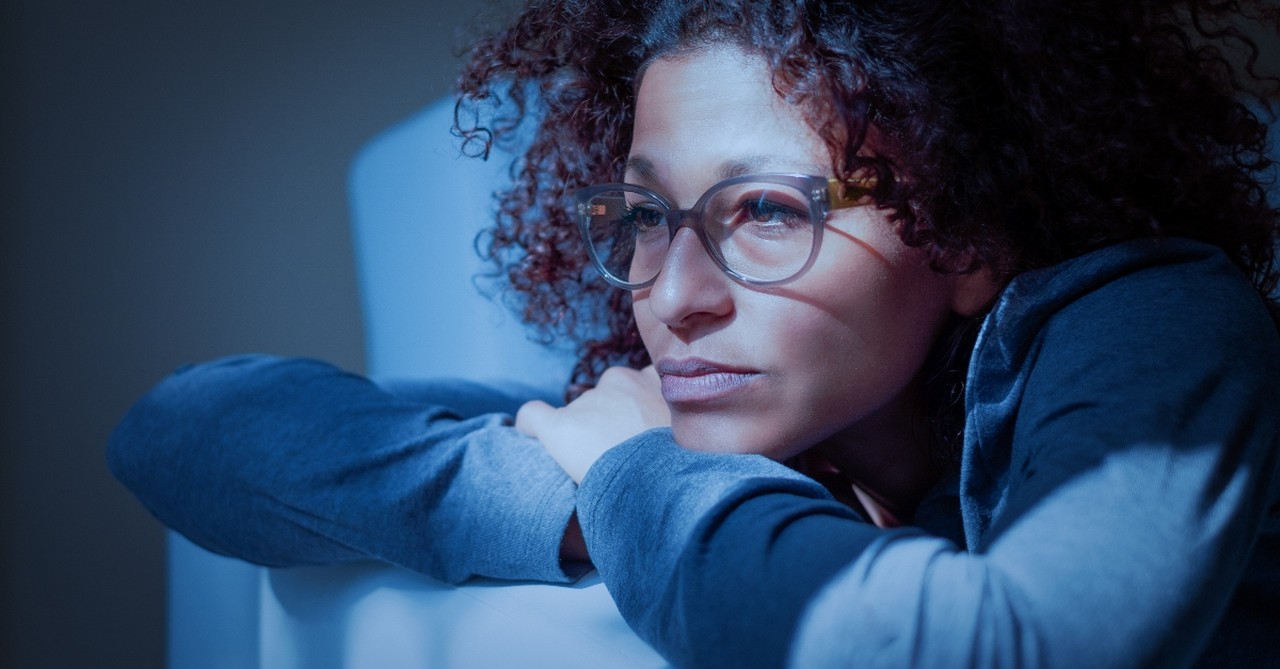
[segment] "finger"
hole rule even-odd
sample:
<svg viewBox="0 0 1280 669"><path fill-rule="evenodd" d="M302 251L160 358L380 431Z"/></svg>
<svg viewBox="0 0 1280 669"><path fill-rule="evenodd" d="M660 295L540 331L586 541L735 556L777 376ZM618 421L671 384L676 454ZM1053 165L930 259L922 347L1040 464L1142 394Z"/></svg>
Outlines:
<svg viewBox="0 0 1280 669"><path fill-rule="evenodd" d="M525 434L536 438L547 418L555 409L542 400L532 400L522 405L516 414L514 427L519 431Z"/></svg>

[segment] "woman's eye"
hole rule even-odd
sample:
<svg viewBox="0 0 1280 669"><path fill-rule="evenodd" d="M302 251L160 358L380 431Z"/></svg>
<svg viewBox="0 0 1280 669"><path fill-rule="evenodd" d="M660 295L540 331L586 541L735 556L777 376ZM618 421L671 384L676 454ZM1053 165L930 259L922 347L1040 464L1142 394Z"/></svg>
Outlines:
<svg viewBox="0 0 1280 669"><path fill-rule="evenodd" d="M806 212L796 207L784 203L762 198L757 198L742 202L739 208L740 214L739 225L748 223L767 226L799 227L808 225L808 217Z"/></svg>
<svg viewBox="0 0 1280 669"><path fill-rule="evenodd" d="M646 227L660 224L663 219L662 213L654 207L646 204L628 204L623 214L623 219L638 226Z"/></svg>

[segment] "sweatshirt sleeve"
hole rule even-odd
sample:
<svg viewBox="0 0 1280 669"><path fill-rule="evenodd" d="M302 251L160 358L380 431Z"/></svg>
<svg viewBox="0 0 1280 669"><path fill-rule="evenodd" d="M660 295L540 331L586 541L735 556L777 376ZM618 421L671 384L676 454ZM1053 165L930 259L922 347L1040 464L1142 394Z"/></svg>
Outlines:
<svg viewBox="0 0 1280 669"><path fill-rule="evenodd" d="M686 450L675 443L668 428L647 432L610 450L592 466L578 490L580 520L591 558L628 624L677 667L781 667L798 620L810 599L841 569L881 535L881 531L859 520L850 508L834 500L820 484L762 456L711 454Z"/></svg>
<svg viewBox="0 0 1280 669"><path fill-rule="evenodd" d="M574 485L537 443L515 431L507 414L480 412L519 404L514 398L471 384L391 384L388 389L319 361L241 355L184 368L162 382L131 409L111 436L107 452L109 469L163 522L208 550L268 566L324 564L374 559L390 562L455 584L473 576L563 582L578 574L579 566L559 564L559 545L574 508ZM435 402L451 397L460 410Z"/></svg>
<svg viewBox="0 0 1280 669"><path fill-rule="evenodd" d="M1171 309L1167 286L1099 304L1084 301L1037 337L1002 438L987 454L1011 459L1004 463L966 451L966 477L981 469L998 479L972 515L983 516L972 546L963 547L913 529L882 530L862 524L782 466L752 458L679 451L667 433L647 433L607 453L586 475L578 492L580 517L592 559L629 623L677 666L1029 667L1186 666L1192 662L1220 620L1267 515L1280 509L1277 478L1278 391L1280 371L1276 333L1247 290L1218 294L1200 284L1207 295L1171 303L1195 305L1193 313Z"/></svg>

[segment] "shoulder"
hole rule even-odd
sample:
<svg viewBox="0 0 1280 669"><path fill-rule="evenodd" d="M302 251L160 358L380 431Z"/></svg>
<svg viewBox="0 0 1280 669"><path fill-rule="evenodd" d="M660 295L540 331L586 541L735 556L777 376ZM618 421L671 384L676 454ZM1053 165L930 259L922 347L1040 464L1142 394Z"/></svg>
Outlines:
<svg viewBox="0 0 1280 669"><path fill-rule="evenodd" d="M1137 241L1108 248L1047 269L1019 276L1007 287L983 325L971 363L967 393L966 449L975 448L998 469L1008 466L1009 449L1028 455L1059 447L1104 453L1122 444L1220 442L1234 429L1243 429L1258 443L1272 441L1280 413L1280 337L1263 298L1218 249L1186 239Z"/></svg>
<svg viewBox="0 0 1280 669"><path fill-rule="evenodd" d="M975 546L996 516L1017 517L1006 506L1025 509L1040 502L1058 487L1091 471L1129 491L1149 472L1273 470L1280 436L1280 337L1264 300L1245 277L1216 248L1186 240L1149 240L1111 247L1049 269L1021 276L1009 285L984 323L971 365L966 400L965 460L961 487L972 502L966 516L967 539ZM1104 469L1105 462L1129 464ZM1205 470L1205 457L1217 463Z"/></svg>
<svg viewBox="0 0 1280 669"><path fill-rule="evenodd" d="M1112 246L1062 264L1015 278L1003 292L984 325L975 355L995 367L1018 368L1030 362L1103 360L1113 364L1125 360L1139 364L1143 359L1184 366L1207 357L1244 359L1273 368L1280 363L1280 335L1264 301L1244 275L1215 247L1185 239L1150 239Z"/></svg>

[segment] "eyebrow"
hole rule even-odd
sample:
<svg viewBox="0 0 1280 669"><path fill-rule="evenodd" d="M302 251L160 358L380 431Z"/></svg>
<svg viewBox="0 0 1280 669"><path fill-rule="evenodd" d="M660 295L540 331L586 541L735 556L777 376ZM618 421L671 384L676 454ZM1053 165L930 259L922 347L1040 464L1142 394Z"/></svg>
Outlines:
<svg viewBox="0 0 1280 669"><path fill-rule="evenodd" d="M641 180L652 183L658 180L655 166L651 161L641 156L629 156L624 164L624 175L633 173Z"/></svg>
<svg viewBox="0 0 1280 669"><path fill-rule="evenodd" d="M777 167L779 161L775 157L765 154L748 156L720 164L717 174L719 180L757 173L783 171L791 172L796 170L782 170ZM629 156L624 165L624 173L632 173L637 178L650 184L656 184L661 181L657 173L657 169L653 162L642 156ZM802 165L801 173L817 175L825 174L827 170L812 164Z"/></svg>

